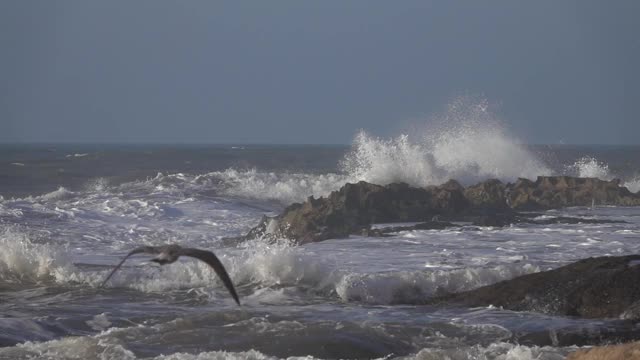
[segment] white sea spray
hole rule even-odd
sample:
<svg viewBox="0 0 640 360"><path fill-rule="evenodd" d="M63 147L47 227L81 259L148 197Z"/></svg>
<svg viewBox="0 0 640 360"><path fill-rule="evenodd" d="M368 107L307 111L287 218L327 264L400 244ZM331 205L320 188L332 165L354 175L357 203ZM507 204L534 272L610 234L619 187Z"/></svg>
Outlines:
<svg viewBox="0 0 640 360"><path fill-rule="evenodd" d="M612 177L609 170L609 166L605 163L600 161L593 157L588 156L584 156L573 163L573 164L566 166L566 171L571 175L581 177L597 178L603 180L610 180Z"/></svg>

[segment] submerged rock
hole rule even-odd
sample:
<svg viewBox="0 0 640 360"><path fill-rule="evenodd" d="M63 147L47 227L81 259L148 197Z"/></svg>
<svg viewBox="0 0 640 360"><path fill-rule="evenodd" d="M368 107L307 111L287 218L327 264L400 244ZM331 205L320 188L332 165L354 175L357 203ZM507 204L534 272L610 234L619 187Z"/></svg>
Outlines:
<svg viewBox="0 0 640 360"><path fill-rule="evenodd" d="M403 231L420 230L441 230L449 227L453 227L457 225L448 222L436 220L437 221L430 221L418 223L414 225L406 226L394 226L386 227L378 229L363 229L362 235L371 237L375 236L379 237L386 236L390 236L390 234Z"/></svg>
<svg viewBox="0 0 640 360"><path fill-rule="evenodd" d="M412 222L428 222L433 220L470 222L479 226L503 226L520 222L536 223L514 211L519 210L548 209L569 206L616 205L626 206L640 205L640 196L619 185L618 180L606 181L593 178L576 178L564 176L551 177L539 177L535 182L521 178L515 184L506 184L493 179L465 188L453 179L442 185L418 188L402 183L397 183L381 186L362 181L355 184L346 184L339 190L319 199L310 196L305 202L289 205L280 215L270 218L266 217L243 238L291 239L299 243L304 243L334 238L342 238L354 234L371 233L371 225L377 223Z"/></svg>
<svg viewBox="0 0 640 360"><path fill-rule="evenodd" d="M452 303L470 307L490 305L516 311L532 311L556 315L575 316L587 318L622 318L632 320L640 320L640 314L637 310L640 297L640 255L589 258L552 270L526 275L473 290L450 295L430 300L429 303Z"/></svg>

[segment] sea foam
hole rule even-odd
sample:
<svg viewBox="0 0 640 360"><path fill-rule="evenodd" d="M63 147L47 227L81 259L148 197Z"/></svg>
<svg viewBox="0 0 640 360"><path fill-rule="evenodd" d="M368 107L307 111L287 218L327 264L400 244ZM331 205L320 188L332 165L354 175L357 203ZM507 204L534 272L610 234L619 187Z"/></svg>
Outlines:
<svg viewBox="0 0 640 360"><path fill-rule="evenodd" d="M286 240L271 245L259 240L248 242L241 248L218 252L218 256L225 266L235 284L251 291L254 300L260 301L262 295L273 296L261 290L266 288L276 289L289 287L335 297L347 302L362 302L372 304L420 303L431 296L468 290L526 274L540 271L539 267L524 262L487 267L473 267L441 270L427 269L373 273L360 273L345 269L334 259L318 256L314 251L289 244ZM214 298L227 297L226 292L216 274L205 263L195 260L186 260L158 268L150 265L136 266L132 259L129 264L121 269L111 280L109 287L126 287L149 293L183 289L195 289Z"/></svg>
<svg viewBox="0 0 640 360"><path fill-rule="evenodd" d="M474 346L461 346L447 349L425 348L420 351L416 354L411 356L397 358L405 360L458 360L481 359L510 360L563 360L569 352L577 350L577 347L556 348L547 346L543 347L535 346L529 346L514 344L503 342L498 342L485 346L478 345Z"/></svg>
<svg viewBox="0 0 640 360"><path fill-rule="evenodd" d="M342 277L340 281L336 286L336 290L341 299L345 301L357 301L371 304L420 303L432 296L469 290L526 274L540 271L539 267L528 264L510 264L491 267L472 267L460 269L442 270L399 271L395 272L364 274L348 274Z"/></svg>
<svg viewBox="0 0 640 360"><path fill-rule="evenodd" d="M126 328L112 328L92 336L67 337L43 342L27 342L10 347L0 348L0 358L45 358L55 360L59 359L80 358L84 359L91 358L107 360L123 359L132 360L139 359L132 350L127 349L120 338L136 336L143 336L143 333L150 333L156 337L163 333L156 327L139 326ZM561 360L570 352L580 348L574 347L527 346L503 342L496 342L485 346L479 345L468 346L460 339L449 339L440 335L439 342L448 342L450 346L441 348L426 347L414 354L400 357L384 357L406 360L458 360L481 359L512 360ZM257 350L237 351L205 351L192 354L180 352L152 357L144 357L145 359L166 360L276 360L281 358L268 355ZM288 360L312 360L317 358L311 356L302 357L287 357Z"/></svg>
<svg viewBox="0 0 640 360"><path fill-rule="evenodd" d="M89 271L83 271L75 266L69 254L67 246L46 243L47 239L33 232L28 231L21 227L13 225L0 227L0 247L2 251L0 255L0 283L21 284L46 283L54 282L59 284L72 283L80 283L95 286L104 278L104 273Z"/></svg>
<svg viewBox="0 0 640 360"><path fill-rule="evenodd" d="M19 283L45 281L55 281L62 282L72 277L74 268L69 258L65 256L63 251L47 244L40 244L32 242L29 235L15 226L11 226L0 229L0 246L3 250L0 253L0 281L7 283Z"/></svg>

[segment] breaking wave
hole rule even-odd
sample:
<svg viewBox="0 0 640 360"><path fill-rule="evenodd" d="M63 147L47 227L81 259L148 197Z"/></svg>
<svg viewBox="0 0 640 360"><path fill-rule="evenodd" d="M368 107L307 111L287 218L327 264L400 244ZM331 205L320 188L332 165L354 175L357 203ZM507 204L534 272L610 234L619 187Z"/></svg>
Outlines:
<svg viewBox="0 0 640 360"><path fill-rule="evenodd" d="M280 173L261 171L255 169L241 170L231 168L223 171L217 171L196 175L178 173L174 174L166 174L158 173L154 178L123 184L113 189L116 191L133 192L145 191L154 194L164 193L169 194L180 194L196 192L205 192L212 195L237 197L268 201L278 201L284 204L303 201L310 195L323 196L339 188L350 180L346 175L334 173L317 174L285 172Z"/></svg>
<svg viewBox="0 0 640 360"><path fill-rule="evenodd" d="M13 225L0 227L0 247L2 251L0 255L0 284L29 284L54 283L62 284L71 283L82 283L96 286L104 276L103 272L84 271L75 266L69 254L67 246L47 243L47 238L34 232L30 232L21 227Z"/></svg>
<svg viewBox="0 0 640 360"><path fill-rule="evenodd" d="M32 283L42 281L55 281L60 282L67 281L73 277L74 268L69 258L67 258L62 250L46 244L34 243L30 238L29 234L20 230L14 226L0 229L0 246L2 250L0 253L0 282L7 283Z"/></svg>
<svg viewBox="0 0 640 360"><path fill-rule="evenodd" d="M485 268L477 268L473 267L449 270L423 271L408 271L372 274L349 274L342 277L336 288L338 295L345 301L356 301L374 304L394 304L399 303L420 304L431 296L459 292L469 290L526 274L540 271L539 267L528 264L511 264Z"/></svg>
<svg viewBox="0 0 640 360"><path fill-rule="evenodd" d="M468 290L525 274L540 271L538 267L521 263L482 268L474 267L446 270L426 270L377 273L357 273L345 270L331 260L320 258L314 253L301 247L291 246L286 240L276 244L267 244L261 241L247 242L242 248L218 251L218 255L236 285L248 287L253 292L259 293L260 289L290 287L338 298L346 302L357 301L371 304L420 303L432 295ZM71 283L82 283L96 287L111 269L92 271L79 269L66 254L68 250L63 246L55 246L32 241L27 233L13 227L2 229L0 241L3 251L0 255L0 281L6 283L36 283L40 282ZM111 280L107 287L125 287L148 293L197 288L213 297L227 298L224 288L213 270L202 262L191 260L180 261L169 266L159 267L146 264L140 266L140 260L130 259Z"/></svg>
<svg viewBox="0 0 640 360"><path fill-rule="evenodd" d="M362 302L371 304L422 303L431 296L468 290L526 274L540 271L539 267L522 263L500 265L492 267L474 267L444 270L427 270L374 273L357 273L344 270L337 264L329 260L320 258L301 247L291 246L285 241L278 244L266 244L260 241L248 242L235 256L219 255L235 284L242 286L249 286L254 292L266 288L294 287L304 291L309 291L327 296L336 296L344 302ZM138 269L124 268L113 278L111 286L120 286L133 288L145 292L153 292L189 288L206 288L215 282L218 295L223 287L214 272L205 263L194 261L185 261L155 270L148 267Z"/></svg>
<svg viewBox="0 0 640 360"><path fill-rule="evenodd" d="M49 193L36 197L36 200L38 200L46 202L50 202L62 200L70 198L74 196L74 192L70 191L63 187L59 187L58 189Z"/></svg>
<svg viewBox="0 0 640 360"><path fill-rule="evenodd" d="M205 181L211 184L218 182L222 185L221 189L225 195L253 198L263 200L278 200L284 203L289 203L303 200L312 195L321 196L327 195L332 191L336 190L350 180L345 175L335 173L321 174L287 173L260 172L254 169L243 171L229 169L222 172L214 172L198 177L197 181Z"/></svg>
<svg viewBox="0 0 640 360"><path fill-rule="evenodd" d="M475 103L463 98L453 102L446 113L420 132L391 139L383 139L372 136L362 130L355 138L352 150L342 162L342 167L351 179L383 184L394 182L405 182L414 186L438 185L454 178L466 185L490 178L512 181L520 177L529 178L550 174L551 170L540 161L513 136L507 132L505 128L488 109L486 102Z"/></svg>

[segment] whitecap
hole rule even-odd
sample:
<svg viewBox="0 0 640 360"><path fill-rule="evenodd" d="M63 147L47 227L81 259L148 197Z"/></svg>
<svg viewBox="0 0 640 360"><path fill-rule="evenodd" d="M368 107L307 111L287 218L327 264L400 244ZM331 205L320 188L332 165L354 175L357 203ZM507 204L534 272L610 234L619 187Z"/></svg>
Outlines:
<svg viewBox="0 0 640 360"><path fill-rule="evenodd" d="M77 153L73 154L67 154L66 156L67 158L78 157L84 157L89 155L89 153Z"/></svg>
<svg viewBox="0 0 640 360"><path fill-rule="evenodd" d="M420 303L430 297L447 293L454 293L469 290L526 274L540 271L539 267L528 264L512 264L486 268L469 268L438 270L401 271L370 274L349 273L342 277L336 287L337 294L345 301L358 301L373 304Z"/></svg>
<svg viewBox="0 0 640 360"><path fill-rule="evenodd" d="M32 283L52 281L59 283L77 282L94 284L98 281L100 276L94 273L86 273L81 271L74 266L66 248L62 246L58 247L51 244L35 242L32 234L17 226L8 226L0 228L0 246L3 250L0 254L0 281L7 283Z"/></svg>
<svg viewBox="0 0 640 360"><path fill-rule="evenodd" d="M49 193L36 197L36 200L45 201L43 202L57 201L67 199L71 197L75 194L74 192L70 191L63 187L59 187L58 189Z"/></svg>

